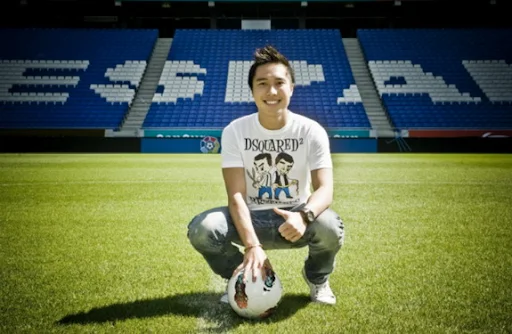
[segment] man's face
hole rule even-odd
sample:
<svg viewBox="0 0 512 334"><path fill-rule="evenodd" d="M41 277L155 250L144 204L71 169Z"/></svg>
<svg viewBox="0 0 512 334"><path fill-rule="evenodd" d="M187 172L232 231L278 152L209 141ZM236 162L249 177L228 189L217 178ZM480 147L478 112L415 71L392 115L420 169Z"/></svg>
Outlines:
<svg viewBox="0 0 512 334"><path fill-rule="evenodd" d="M293 86L290 75L285 65L277 63L271 63L262 65L257 68L253 79L253 87L252 94L258 109L260 112L276 113L283 110L287 110L293 91Z"/></svg>
<svg viewBox="0 0 512 334"><path fill-rule="evenodd" d="M293 163L292 162L288 162L282 159L277 163L276 167L280 175L284 175L288 174L292 167L293 167Z"/></svg>
<svg viewBox="0 0 512 334"><path fill-rule="evenodd" d="M270 168L266 158L265 158L258 160L254 161L254 166L258 174L261 174L269 170Z"/></svg>

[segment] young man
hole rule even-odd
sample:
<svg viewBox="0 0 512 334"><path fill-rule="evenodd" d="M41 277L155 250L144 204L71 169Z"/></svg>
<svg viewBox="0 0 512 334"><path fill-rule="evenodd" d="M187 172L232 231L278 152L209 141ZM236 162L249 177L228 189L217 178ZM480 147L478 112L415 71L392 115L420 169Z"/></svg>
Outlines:
<svg viewBox="0 0 512 334"><path fill-rule="evenodd" d="M226 279L244 268L244 275L252 275L252 280L264 272L263 267L271 266L264 249L282 249L309 246L309 254L304 264L302 274L310 289L312 301L331 305L336 303L336 299L329 285L328 279L334 268L335 258L343 243L344 235L343 221L330 207L333 197L333 176L329 142L326 131L315 121L294 113L288 109L295 83L294 72L287 59L270 45L255 51L254 63L250 69L248 81L258 112L232 121L223 131L221 141L222 171L228 198L228 206L212 209L195 216L188 226L188 237L193 247L200 252L215 273ZM261 183L254 180L257 174L254 165L269 154L275 164L265 169L265 177L272 176L273 196L262 196ZM232 242L245 248L244 254ZM221 301L227 303L227 295L223 294Z"/></svg>

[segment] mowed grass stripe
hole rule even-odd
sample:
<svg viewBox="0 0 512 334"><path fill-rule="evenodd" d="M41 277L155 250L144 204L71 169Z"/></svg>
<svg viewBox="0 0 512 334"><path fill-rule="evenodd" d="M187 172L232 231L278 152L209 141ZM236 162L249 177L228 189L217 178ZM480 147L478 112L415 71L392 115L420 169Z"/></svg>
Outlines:
<svg viewBox="0 0 512 334"><path fill-rule="evenodd" d="M189 179L187 180L127 180L105 181L71 181L29 182L31 181L23 182L18 182L0 183L0 186L9 187L36 185L86 185L119 184L152 184L169 183L173 184L178 183L178 184L197 183L201 184L210 183L217 183L219 180L211 180L213 181L194 179ZM433 185L462 185L466 186L477 185L485 185L508 186L512 185L512 182L502 181L490 182L492 181L412 181L336 181L333 183L342 185L347 184L365 185L366 184L414 185L426 184Z"/></svg>

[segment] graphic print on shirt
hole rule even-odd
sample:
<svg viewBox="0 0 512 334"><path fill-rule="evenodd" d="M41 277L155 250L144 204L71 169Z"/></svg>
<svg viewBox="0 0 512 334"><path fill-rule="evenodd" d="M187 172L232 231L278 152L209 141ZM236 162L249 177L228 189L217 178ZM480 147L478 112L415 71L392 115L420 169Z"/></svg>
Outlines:
<svg viewBox="0 0 512 334"><path fill-rule="evenodd" d="M275 162L276 169L274 182L273 186L274 192L274 198L279 200L283 191L287 199L293 198L290 194L290 186L295 185L297 190L297 196L299 196L298 180L294 179L289 179L288 175L293 166L294 162L293 157L286 153L282 152L277 155Z"/></svg>
<svg viewBox="0 0 512 334"><path fill-rule="evenodd" d="M245 138L245 151L252 151L258 153L252 158L253 162L251 167L246 169L246 173L248 177L248 186L254 190L247 189L250 201L258 205L265 204L281 204L294 205L299 204L299 180L294 178L290 177L295 161L292 154L297 152L305 142L301 139L263 140Z"/></svg>
<svg viewBox="0 0 512 334"><path fill-rule="evenodd" d="M258 200L264 199L264 196L265 195L269 195L265 197L265 198L272 199L272 176L271 172L272 162L272 157L270 153L262 153L255 156L254 161L254 165L252 168L252 175L247 169L246 171L249 177L252 181L252 187L258 189Z"/></svg>

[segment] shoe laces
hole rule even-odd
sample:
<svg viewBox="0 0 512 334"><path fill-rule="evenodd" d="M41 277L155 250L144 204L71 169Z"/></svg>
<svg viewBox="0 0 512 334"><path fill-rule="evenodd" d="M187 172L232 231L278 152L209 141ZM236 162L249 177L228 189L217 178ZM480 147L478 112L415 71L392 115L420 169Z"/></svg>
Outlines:
<svg viewBox="0 0 512 334"><path fill-rule="evenodd" d="M329 283L328 279L326 282L319 284L313 284L313 285L315 288L314 293L315 291L315 297L321 297L323 296L328 297L332 297L333 295L332 291L329 284Z"/></svg>

